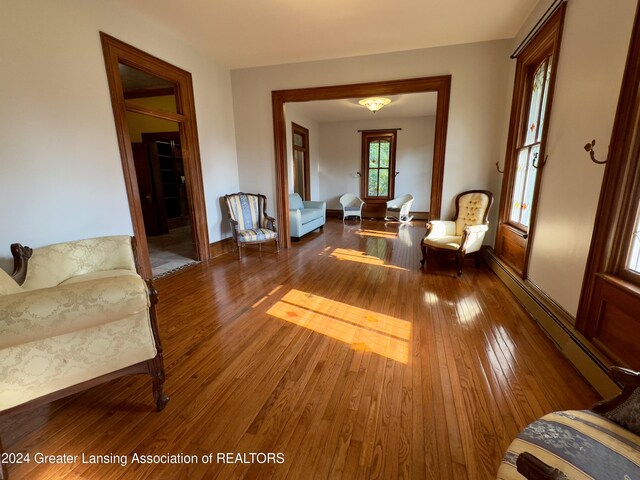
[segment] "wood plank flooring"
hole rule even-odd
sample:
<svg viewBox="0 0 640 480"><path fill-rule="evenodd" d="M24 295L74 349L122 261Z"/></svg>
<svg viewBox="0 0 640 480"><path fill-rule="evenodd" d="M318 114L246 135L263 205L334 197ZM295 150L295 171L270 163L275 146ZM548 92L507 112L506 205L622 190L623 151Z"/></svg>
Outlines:
<svg viewBox="0 0 640 480"><path fill-rule="evenodd" d="M419 242L425 227L370 221L346 224L331 220L322 233L314 232L278 255L267 248L249 250L241 261L231 253L156 281L160 295L159 316L167 376L166 391L172 398L164 412L154 412L149 378L135 377L117 380L17 417L0 425L5 451L57 455L127 455L127 464L26 464L10 466L11 479L194 479L265 478L294 479L492 479L505 449L522 427L545 412L588 407L599 398L560 354L494 274L484 266L477 270L469 260L461 278L456 277L453 260L430 257L427 274L419 270ZM282 453L285 463L216 463L216 454L223 453ZM132 454L145 455L180 454L198 456L197 464L131 464ZM213 464L202 463L202 457L212 453Z"/></svg>

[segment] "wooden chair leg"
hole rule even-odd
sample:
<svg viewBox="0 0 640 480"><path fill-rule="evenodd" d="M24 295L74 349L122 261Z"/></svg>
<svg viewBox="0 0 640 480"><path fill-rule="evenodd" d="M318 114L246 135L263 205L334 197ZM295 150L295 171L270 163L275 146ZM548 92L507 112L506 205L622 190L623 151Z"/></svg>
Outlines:
<svg viewBox="0 0 640 480"><path fill-rule="evenodd" d="M462 266L464 257L464 253L460 252L459 251L456 255L456 261L457 275L460 276L462 275Z"/></svg>
<svg viewBox="0 0 640 480"><path fill-rule="evenodd" d="M475 264L476 268L480 268L481 264L481 258L480 251L477 251L475 254Z"/></svg>
<svg viewBox="0 0 640 480"><path fill-rule="evenodd" d="M422 267L426 267L427 257L427 248L425 244L421 243L422 258L420 261Z"/></svg>
<svg viewBox="0 0 640 480"><path fill-rule="evenodd" d="M279 255L279 243L278 239L275 239L276 249L276 251Z"/></svg>

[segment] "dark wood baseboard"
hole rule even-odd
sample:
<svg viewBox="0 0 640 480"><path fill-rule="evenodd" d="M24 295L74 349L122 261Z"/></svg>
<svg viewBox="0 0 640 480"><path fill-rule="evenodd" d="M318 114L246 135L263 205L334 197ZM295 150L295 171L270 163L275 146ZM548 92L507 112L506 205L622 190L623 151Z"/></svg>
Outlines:
<svg viewBox="0 0 640 480"><path fill-rule="evenodd" d="M609 377L607 372L610 365L591 343L579 332L574 327L575 319L563 308L529 280L524 280L499 258L491 247L483 247L483 259L515 296L522 305L557 347L574 366L585 378L603 397L607 398L619 393L619 388Z"/></svg>
<svg viewBox="0 0 640 480"><path fill-rule="evenodd" d="M211 259L217 257L233 251L233 242L231 237L229 237L210 244Z"/></svg>

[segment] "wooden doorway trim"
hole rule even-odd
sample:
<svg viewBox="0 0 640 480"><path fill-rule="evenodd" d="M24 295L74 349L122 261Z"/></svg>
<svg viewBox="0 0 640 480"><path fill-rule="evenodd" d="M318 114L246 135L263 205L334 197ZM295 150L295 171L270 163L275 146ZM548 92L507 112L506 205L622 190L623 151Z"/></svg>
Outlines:
<svg viewBox="0 0 640 480"><path fill-rule="evenodd" d="M126 111L132 111L175 121L179 123L185 172L185 181L189 197L190 213L196 259L202 261L210 259L209 240L195 110L195 105L191 74L158 58L118 40L104 33L100 32L117 134L134 234L137 239L141 273L144 278L150 279L152 274L132 150L126 115ZM125 99L118 66L119 62L168 81L176 85L175 90L177 113L170 114L150 108L140 111L139 105L132 105Z"/></svg>
<svg viewBox="0 0 640 480"><path fill-rule="evenodd" d="M438 94L437 103L430 207L430 217L439 218L442 204L442 192L451 82L451 75L440 76L333 86L272 91L272 97L276 174L276 207L279 224L279 233L280 245L285 248L291 246L288 210L288 182L286 132L284 104L288 102L300 102L402 94L426 92L434 92Z"/></svg>

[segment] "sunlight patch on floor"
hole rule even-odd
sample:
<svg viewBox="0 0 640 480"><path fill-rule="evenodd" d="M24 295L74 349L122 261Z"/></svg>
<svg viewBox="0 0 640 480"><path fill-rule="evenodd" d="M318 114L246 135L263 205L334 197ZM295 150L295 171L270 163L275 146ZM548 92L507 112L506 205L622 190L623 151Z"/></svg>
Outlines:
<svg viewBox="0 0 640 480"><path fill-rule="evenodd" d="M362 236L366 236L380 238L385 238L394 239L398 237L398 233L384 231L370 230L361 230L355 231L356 234Z"/></svg>
<svg viewBox="0 0 640 480"><path fill-rule="evenodd" d="M411 337L411 323L394 317L378 313L297 290L292 289L283 298L267 311L268 314L280 319L312 330L350 345L352 349L362 351L369 351L407 365L409 356L409 341Z"/></svg>
<svg viewBox="0 0 640 480"><path fill-rule="evenodd" d="M368 255L360 251L350 249L336 248L331 254L331 256L339 260L345 260L360 263L379 266L392 269L407 271L407 269L387 264L381 259L375 256Z"/></svg>

